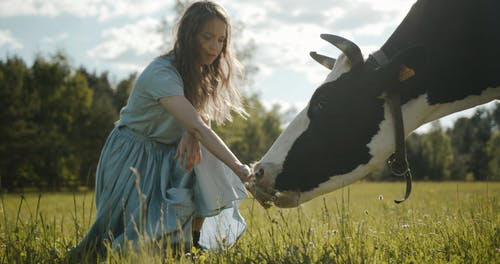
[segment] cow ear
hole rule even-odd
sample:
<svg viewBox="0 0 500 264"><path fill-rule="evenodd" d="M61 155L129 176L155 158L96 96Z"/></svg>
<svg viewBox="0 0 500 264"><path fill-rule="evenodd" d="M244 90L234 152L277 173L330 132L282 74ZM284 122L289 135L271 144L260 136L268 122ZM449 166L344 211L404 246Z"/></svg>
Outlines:
<svg viewBox="0 0 500 264"><path fill-rule="evenodd" d="M411 68L410 68L403 64L404 65L401 65L399 73L399 81L402 82L407 80L411 78L415 75L415 71Z"/></svg>
<svg viewBox="0 0 500 264"><path fill-rule="evenodd" d="M392 82L396 81L403 82L411 78L416 75L418 75L423 66L425 62L425 49L421 46L414 46L405 49L399 52L394 56L393 56L388 64L380 69L380 72L385 75L386 80Z"/></svg>

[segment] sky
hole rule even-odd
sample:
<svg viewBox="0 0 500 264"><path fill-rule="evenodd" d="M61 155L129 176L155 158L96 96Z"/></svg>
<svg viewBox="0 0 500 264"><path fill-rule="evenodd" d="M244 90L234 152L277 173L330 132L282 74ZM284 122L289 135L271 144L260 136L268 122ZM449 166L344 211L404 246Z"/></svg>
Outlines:
<svg viewBox="0 0 500 264"><path fill-rule="evenodd" d="M234 25L244 25L233 32L235 45L244 46L251 42L255 47L252 62L258 69L251 86L246 88L248 93L258 93L265 106L281 104L283 112L291 108L299 110L306 106L315 89L322 83L329 71L309 58L309 52L314 51L334 57L339 56L339 51L318 36L323 33L336 34L352 40L359 45L365 57L380 47L395 29L415 1L408 0L215 0L226 8ZM76 67L82 65L88 70L99 73L107 71L112 82L118 82L133 72L141 72L149 62L164 51L171 34L160 30L162 21L172 24L175 17L174 0L24 0L21 5L19 0L0 0L0 59L15 55L22 57L29 66L38 54L47 57L59 50L69 55L70 63ZM472 109L441 120L443 126L450 126L457 117L472 115ZM419 129L424 132L429 126Z"/></svg>

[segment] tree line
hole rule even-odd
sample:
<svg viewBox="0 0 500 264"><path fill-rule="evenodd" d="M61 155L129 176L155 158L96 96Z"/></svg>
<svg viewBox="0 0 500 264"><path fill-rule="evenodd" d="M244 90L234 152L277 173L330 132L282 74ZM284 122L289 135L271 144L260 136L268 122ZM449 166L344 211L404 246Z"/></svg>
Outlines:
<svg viewBox="0 0 500 264"><path fill-rule="evenodd" d="M118 118L120 109L125 105L137 75L133 73L116 84L111 83L107 72L98 74L81 67L71 67L65 54L57 53L48 59L38 55L31 67L18 57L12 56L0 61L0 170L0 189L11 190L30 188L57 190L82 186L93 187L95 170L103 144ZM500 108L498 103L491 109L479 109L471 118L459 118L451 129L443 129L438 123L426 134L412 134L407 140L408 158L416 180L500 180ZM244 100L250 115L248 120L238 116L231 122L213 128L243 162L250 163L256 161L264 154L281 132L283 123L278 105L267 110L256 94L246 94ZM370 178L376 180L394 179L386 170Z"/></svg>

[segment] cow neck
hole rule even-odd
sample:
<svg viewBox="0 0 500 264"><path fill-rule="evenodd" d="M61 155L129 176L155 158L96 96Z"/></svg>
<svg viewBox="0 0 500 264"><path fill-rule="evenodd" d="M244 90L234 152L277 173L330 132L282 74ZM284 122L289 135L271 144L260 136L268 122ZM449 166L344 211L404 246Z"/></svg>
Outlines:
<svg viewBox="0 0 500 264"><path fill-rule="evenodd" d="M395 143L395 152L391 155L387 161L389 167L392 173L397 176L402 176L406 181L406 189L404 198L400 200L395 200L396 203L400 203L409 198L412 187L412 177L408 162L405 142L404 125L401 104L401 93L396 89L391 89L385 93L387 93L385 99L389 106L394 125ZM381 67L389 63L389 60L386 55L382 50L377 50L369 56L367 61L376 69Z"/></svg>

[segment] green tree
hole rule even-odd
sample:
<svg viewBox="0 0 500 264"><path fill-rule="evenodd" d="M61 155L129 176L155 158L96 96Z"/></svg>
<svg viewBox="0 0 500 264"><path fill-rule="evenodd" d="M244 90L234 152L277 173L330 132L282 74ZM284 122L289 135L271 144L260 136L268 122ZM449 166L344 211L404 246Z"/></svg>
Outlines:
<svg viewBox="0 0 500 264"><path fill-rule="evenodd" d="M79 126L89 112L92 101L92 93L84 76L72 73L71 68L64 54L58 52L48 60L38 55L32 67L28 68L20 58L8 58L5 63L0 62L0 82L1 118L3 123L0 133L1 145L0 149L1 161L0 173L2 188L18 188L27 186L50 187L56 189L64 185L77 183L80 166L79 150L74 142L78 142L83 136Z"/></svg>
<svg viewBox="0 0 500 264"><path fill-rule="evenodd" d="M2 124L0 127L0 188L15 186L19 186L26 182L35 182L38 180L35 173L35 167L30 161L39 156L35 148L38 139L39 129L38 125L35 121L35 115L40 106L40 100L36 90L34 90L33 83L33 77L30 70L20 58L16 57L10 57L4 62L0 61L0 121Z"/></svg>
<svg viewBox="0 0 500 264"><path fill-rule="evenodd" d="M135 74L131 74L128 79L121 81L115 91L108 79L108 73L106 72L99 74L95 73L90 73L84 68L80 67L77 72L85 77L89 84L89 88L93 91L92 110L86 114L83 120L79 124L79 130L83 132L80 140L76 143L81 154L81 166L79 172L79 182L88 186L93 186L95 182L95 173L101 150L108 135L114 126L114 122L118 120L119 116L119 110L127 100L130 89L129 85L131 86L135 78Z"/></svg>
<svg viewBox="0 0 500 264"><path fill-rule="evenodd" d="M442 130L438 120L433 126L430 132L421 136L421 148L422 158L426 168L423 175L425 179L434 180L451 180L451 173L450 166L453 161L453 153L451 145L451 141L448 135L442 131Z"/></svg>
<svg viewBox="0 0 500 264"><path fill-rule="evenodd" d="M493 125L492 123L493 130L497 130L497 132L500 128L500 103L498 102L496 103L495 104L492 113Z"/></svg>
<svg viewBox="0 0 500 264"><path fill-rule="evenodd" d="M133 73L129 75L127 79L120 81L116 88L115 93L113 99L113 105L118 113L127 103L128 98L135 82L137 75L137 73Z"/></svg>
<svg viewBox="0 0 500 264"><path fill-rule="evenodd" d="M489 176L488 180L500 180L500 132L496 131L491 137L489 141L487 143L487 148L486 150L489 157L488 170L489 168Z"/></svg>
<svg viewBox="0 0 500 264"><path fill-rule="evenodd" d="M77 71L77 73L82 74L86 78L88 85L93 91L94 98L106 96L105 97L113 98L115 91L112 86L110 82L108 77L109 73L108 72L104 72L98 75L96 72L90 73L84 68L80 67Z"/></svg>
<svg viewBox="0 0 500 264"><path fill-rule="evenodd" d="M39 175L43 175L43 183L48 187L57 189L77 180L80 166L78 151L72 142L78 140L80 135L79 123L90 110L92 102L92 94L85 77L81 74L71 74L71 68L65 55L61 53L56 53L50 62L40 56L35 60L32 70L35 81L34 85L41 99L40 108L37 112L36 119L40 128L38 137L39 141L38 145L41 156L38 160L36 170Z"/></svg>
<svg viewBox="0 0 500 264"><path fill-rule="evenodd" d="M423 180L427 170L424 160L422 152L421 134L413 133L408 137L406 141L407 157L409 164L409 166L412 172L413 177L418 180Z"/></svg>
<svg viewBox="0 0 500 264"><path fill-rule="evenodd" d="M464 117L457 120L454 124L453 128L448 131L452 143L455 160L453 164L451 169L455 179L465 179L470 170L469 165L471 157L471 147L473 139L473 128L471 127L469 119Z"/></svg>
<svg viewBox="0 0 500 264"><path fill-rule="evenodd" d="M456 121L453 128L449 132L450 137L454 148L454 152L461 166L466 168L466 173L473 175L474 179L480 180L484 180L488 178L488 155L486 151L486 145L491 136L495 122L492 114L484 109L479 108L471 118L461 118Z"/></svg>

